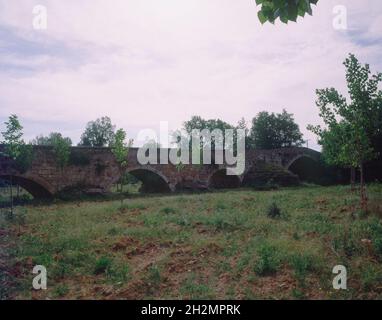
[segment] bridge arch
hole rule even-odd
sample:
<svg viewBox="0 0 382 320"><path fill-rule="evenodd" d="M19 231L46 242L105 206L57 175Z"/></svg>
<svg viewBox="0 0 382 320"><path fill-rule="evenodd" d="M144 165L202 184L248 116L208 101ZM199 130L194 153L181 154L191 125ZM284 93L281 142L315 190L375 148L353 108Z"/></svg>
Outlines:
<svg viewBox="0 0 382 320"><path fill-rule="evenodd" d="M142 182L142 186L140 191L144 193L168 193L172 191L171 185L169 180L164 174L157 170L151 167L147 166L141 166L139 167L129 168L126 172L132 175L140 181Z"/></svg>
<svg viewBox="0 0 382 320"><path fill-rule="evenodd" d="M34 198L39 199L51 198L54 193L54 189L47 182L42 179L38 177L32 176L10 175L0 175L0 179L8 182L12 182L13 185L18 185L30 193Z"/></svg>
<svg viewBox="0 0 382 320"><path fill-rule="evenodd" d="M217 189L237 188L240 187L242 182L240 177L236 175L228 175L226 171L230 169L223 168L215 171L209 176L208 181L208 185L210 188Z"/></svg>
<svg viewBox="0 0 382 320"><path fill-rule="evenodd" d="M318 182L323 174L323 168L319 161L315 158L307 154L300 154L291 160L286 167L286 169L293 173L297 175L301 181L312 182Z"/></svg>

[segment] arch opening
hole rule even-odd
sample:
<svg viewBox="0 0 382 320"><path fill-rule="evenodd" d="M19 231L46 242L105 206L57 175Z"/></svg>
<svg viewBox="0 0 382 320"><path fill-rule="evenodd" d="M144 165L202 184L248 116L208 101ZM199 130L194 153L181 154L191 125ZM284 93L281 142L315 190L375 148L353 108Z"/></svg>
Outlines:
<svg viewBox="0 0 382 320"><path fill-rule="evenodd" d="M131 175L137 179L142 183L139 191L142 193L167 193L171 192L169 184L166 178L160 174L152 170L143 168L141 169L135 169L127 172Z"/></svg>
<svg viewBox="0 0 382 320"><path fill-rule="evenodd" d="M2 175L4 176L0 176L0 180L3 186L8 186L12 183L12 187L16 188L20 187L22 189L18 190L22 192L18 194L26 195L24 196L27 197L29 193L34 199L44 199L52 197L52 194L43 186L35 181L34 180L18 176Z"/></svg>
<svg viewBox="0 0 382 320"><path fill-rule="evenodd" d="M319 162L314 160L310 157L306 156L301 156L292 162L288 168L288 170L295 174L299 177L300 181L315 183L320 183L321 179L325 173L323 166Z"/></svg>
<svg viewBox="0 0 382 320"><path fill-rule="evenodd" d="M235 175L228 175L227 173L227 169L221 169L212 174L210 178L209 185L211 188L218 189L224 189L237 188L241 186L241 181L239 177Z"/></svg>

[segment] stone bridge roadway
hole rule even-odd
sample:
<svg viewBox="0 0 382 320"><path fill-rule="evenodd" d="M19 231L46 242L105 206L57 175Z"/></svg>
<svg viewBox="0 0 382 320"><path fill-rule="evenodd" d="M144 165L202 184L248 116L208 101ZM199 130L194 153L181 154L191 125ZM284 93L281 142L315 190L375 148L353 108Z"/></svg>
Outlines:
<svg viewBox="0 0 382 320"><path fill-rule="evenodd" d="M10 180L11 175L14 183L19 185L28 191L36 198L50 197L61 191L73 189L89 193L105 193L117 182L123 173L120 169L110 149L104 148L72 147L69 164L62 170L57 167L54 153L52 147L42 146L36 146L34 150L34 158L31 166L26 173L21 173L14 169L9 159L0 156L0 179ZM241 176L226 176L226 166L213 164L209 165L186 165L180 170L171 164L140 165L137 160L137 148L131 148L128 157L128 165L125 171L131 173L143 183L142 190L148 192L170 192L187 189L200 190L224 186L235 187L240 186L247 172L259 161L275 164L283 167L288 170L298 161L302 159L318 161L320 156L319 152L306 148L294 147L270 150L246 150L246 170ZM4 147L0 145L0 154Z"/></svg>

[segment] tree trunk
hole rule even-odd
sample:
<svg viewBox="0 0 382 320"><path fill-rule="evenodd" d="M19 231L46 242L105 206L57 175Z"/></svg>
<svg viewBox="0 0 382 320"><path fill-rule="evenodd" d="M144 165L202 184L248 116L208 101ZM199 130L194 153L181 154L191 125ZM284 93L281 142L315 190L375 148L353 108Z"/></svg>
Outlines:
<svg viewBox="0 0 382 320"><path fill-rule="evenodd" d="M350 181L351 179L350 183L351 181L351 191L355 191L356 187L355 189L356 172L355 168L353 167L351 167L351 176Z"/></svg>
<svg viewBox="0 0 382 320"><path fill-rule="evenodd" d="M13 215L13 210L14 212L13 207L13 179L11 174L10 179L10 189L11 187L10 191L11 205L11 215Z"/></svg>
<svg viewBox="0 0 382 320"><path fill-rule="evenodd" d="M367 211L367 199L365 183L364 174L364 167L363 163L361 163L360 168L360 181L361 203L362 211L363 209L366 213Z"/></svg>

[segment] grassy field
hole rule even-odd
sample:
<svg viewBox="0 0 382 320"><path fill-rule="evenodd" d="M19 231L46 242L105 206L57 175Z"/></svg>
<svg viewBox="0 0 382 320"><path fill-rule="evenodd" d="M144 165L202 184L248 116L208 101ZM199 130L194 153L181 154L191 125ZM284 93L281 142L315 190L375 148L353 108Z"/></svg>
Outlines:
<svg viewBox="0 0 382 320"><path fill-rule="evenodd" d="M240 190L201 194L145 197L126 199L121 206L121 201L75 202L23 207L19 218L12 220L1 218L0 229L10 235L13 258L11 272L16 279L15 298L58 299L139 299L154 298L197 299L201 298L256 299L377 299L382 297L382 185L369 185L370 213L366 214L358 209L358 195L351 193L348 186L326 187L311 186L268 191ZM44 291L31 291L33 265L45 265L48 271L48 289ZM348 274L348 290L337 291L332 288L332 268L338 264L346 265ZM282 213L277 216L277 208L270 209L274 202Z"/></svg>

